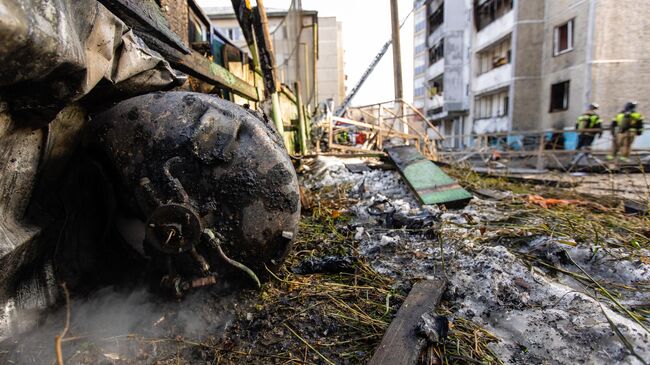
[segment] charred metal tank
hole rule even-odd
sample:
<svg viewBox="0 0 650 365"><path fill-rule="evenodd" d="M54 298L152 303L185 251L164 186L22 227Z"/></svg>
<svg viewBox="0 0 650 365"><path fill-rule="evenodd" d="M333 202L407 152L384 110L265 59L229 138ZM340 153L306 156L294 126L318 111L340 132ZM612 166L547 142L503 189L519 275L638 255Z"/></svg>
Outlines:
<svg viewBox="0 0 650 365"><path fill-rule="evenodd" d="M143 251L161 272L164 284L179 295L189 288L211 284L226 274L241 273L254 279L266 276L267 269L274 270L283 262L291 246L291 242L296 233L300 214L299 190L295 171L279 137L269 122L254 112L227 101L203 94L180 92L162 92L137 97L124 101L95 117L88 138L88 147L98 155L114 180L120 207L143 221Z"/></svg>

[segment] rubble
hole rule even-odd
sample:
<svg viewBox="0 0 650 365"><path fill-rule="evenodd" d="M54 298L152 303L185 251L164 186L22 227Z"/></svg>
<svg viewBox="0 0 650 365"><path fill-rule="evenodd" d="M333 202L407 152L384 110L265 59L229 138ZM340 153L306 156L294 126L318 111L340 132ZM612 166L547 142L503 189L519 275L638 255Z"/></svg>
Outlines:
<svg viewBox="0 0 650 365"><path fill-rule="evenodd" d="M468 171L446 170L471 191L484 191L461 210L420 205L397 172L375 169L359 173L351 173L340 158L322 157L309 163L310 171L300 176L302 193L311 203L302 216L295 246L284 267L258 290L234 292L222 287L198 292L182 302L164 304L144 293L125 298L146 298L132 310L146 309L147 315L116 331L64 343L63 351L72 357L69 363L84 363L87 359L123 364L170 361L267 364L271 363L356 364L370 361L404 300L415 283L439 279L448 283L440 305L417 317L412 324L419 327L419 340L428 343L419 357L420 364L445 363L523 364L528 363L574 364L643 364L650 355L650 336L647 331L650 299L650 234L647 216L626 216L622 207L605 198L598 202L606 211L589 204L548 205L544 207L527 198L535 194L548 199L588 201L584 196L573 191L480 178ZM61 328L63 310L46 316L44 328L17 341L25 345L3 343L0 347L0 361L12 359L30 344L40 343L44 355L51 351L51 339ZM85 315L105 307L92 304L106 302L101 298L84 302L73 299L71 337L86 336L97 330L86 326L96 320Z"/></svg>

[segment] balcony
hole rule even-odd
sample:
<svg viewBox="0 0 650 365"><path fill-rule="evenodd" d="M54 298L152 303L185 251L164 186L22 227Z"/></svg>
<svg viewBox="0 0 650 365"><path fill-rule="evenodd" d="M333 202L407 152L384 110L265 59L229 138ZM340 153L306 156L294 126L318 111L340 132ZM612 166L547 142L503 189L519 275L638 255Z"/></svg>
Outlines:
<svg viewBox="0 0 650 365"><path fill-rule="evenodd" d="M434 96L428 99L427 98L426 105L425 103L427 109L433 109L442 108L444 105L444 97L442 93L440 94L434 95Z"/></svg>
<svg viewBox="0 0 650 365"><path fill-rule="evenodd" d="M473 125L473 132L477 134L499 133L508 131L509 125L509 116L498 116L500 117L495 117L479 119L475 119Z"/></svg>
<svg viewBox="0 0 650 365"><path fill-rule="evenodd" d="M427 40L428 38L428 44L430 45L434 45L436 44L443 38L445 29L444 23L428 35Z"/></svg>
<svg viewBox="0 0 650 365"><path fill-rule="evenodd" d="M445 94L441 93L427 99L425 104L426 112L427 117L433 120L441 119L440 118L444 113L444 95Z"/></svg>
<svg viewBox="0 0 650 365"><path fill-rule="evenodd" d="M512 80L512 64L508 64L494 69L477 77L474 83L474 93L478 95L504 87L508 86Z"/></svg>
<svg viewBox="0 0 650 365"><path fill-rule="evenodd" d="M440 59L434 64L430 66L429 67L427 71L427 79L430 80L434 79L438 77L444 73L445 65L444 57Z"/></svg>
<svg viewBox="0 0 650 365"><path fill-rule="evenodd" d="M476 38L476 45L475 50L481 50L486 47L503 38L507 35L512 32L515 22L514 10L511 10L503 16L499 18L477 33Z"/></svg>

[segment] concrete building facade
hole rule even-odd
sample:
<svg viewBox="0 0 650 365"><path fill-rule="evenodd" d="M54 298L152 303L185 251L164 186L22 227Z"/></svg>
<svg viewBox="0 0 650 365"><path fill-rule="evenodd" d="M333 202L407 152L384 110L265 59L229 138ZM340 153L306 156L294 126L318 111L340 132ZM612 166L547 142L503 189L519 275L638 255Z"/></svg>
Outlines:
<svg viewBox="0 0 650 365"><path fill-rule="evenodd" d="M334 106L338 107L345 97L346 92L345 83L345 71L343 41L342 37L343 31L343 26L341 22L337 21L335 17L318 17L318 38L319 56L317 72L318 78L317 84L319 97L320 101L332 100Z"/></svg>
<svg viewBox="0 0 650 365"><path fill-rule="evenodd" d="M320 102L332 99L336 105L341 102L345 95L344 55L342 44L342 25L333 17L327 17L319 18L317 11L299 10L301 11L267 8L267 14L271 36L273 43L278 77L282 83L293 89L295 81L300 81L303 99L306 105L314 107ZM220 7L212 8L208 7L204 9L213 26L240 48L244 50L248 50L246 42L231 7Z"/></svg>
<svg viewBox="0 0 650 365"><path fill-rule="evenodd" d="M638 101L641 110L650 110L650 60L646 56L650 50L650 43L644 40L650 33L647 20L650 15L650 2L626 0L426 0L422 6L429 7L428 42L429 53L435 55L427 60L427 80L433 88L424 107L424 112L449 137L461 132L465 134L478 134L508 131L534 131L572 127L589 102L601 104L601 113L606 120L613 117L627 101ZM451 112L461 112L462 118Z"/></svg>
<svg viewBox="0 0 650 365"><path fill-rule="evenodd" d="M427 9L425 0L417 0L414 5L414 67L413 71L414 89L414 96L413 105L420 110L424 110L425 106L427 90L426 69L427 71L427 52L428 48L427 43Z"/></svg>

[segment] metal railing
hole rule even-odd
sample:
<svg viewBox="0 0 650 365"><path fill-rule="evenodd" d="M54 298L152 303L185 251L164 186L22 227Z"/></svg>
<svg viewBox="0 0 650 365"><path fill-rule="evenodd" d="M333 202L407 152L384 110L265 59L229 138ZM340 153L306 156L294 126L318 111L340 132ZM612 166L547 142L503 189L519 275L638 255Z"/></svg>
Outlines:
<svg viewBox="0 0 650 365"><path fill-rule="evenodd" d="M535 131L520 131L477 134L468 134L445 136L444 141L439 141L438 150L438 161L453 164L479 158L484 161L488 161L496 155L505 159L519 158L536 159L535 163L536 169L540 170L544 169L547 161L553 161L561 165L559 158L576 155L580 152L576 148L578 143L579 131L572 129ZM613 148L614 140L612 133L609 129L601 130L583 130L589 133L598 134L589 150L594 155L605 155L610 154ZM650 128L645 128L641 136L636 136L635 143L631 150L631 155L636 156L650 153Z"/></svg>
<svg viewBox="0 0 650 365"><path fill-rule="evenodd" d="M437 141L444 139L437 128L416 108L411 104L403 100L395 100L386 102L350 108L346 114L346 118L329 115L324 119L324 129L327 136L327 145L330 150L336 150L354 153L366 153L372 151L382 151L386 144L402 144L413 145L424 155L432 159L437 159Z"/></svg>

